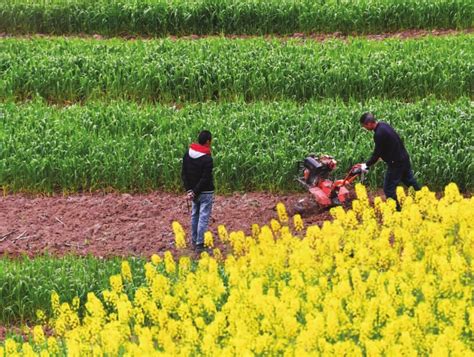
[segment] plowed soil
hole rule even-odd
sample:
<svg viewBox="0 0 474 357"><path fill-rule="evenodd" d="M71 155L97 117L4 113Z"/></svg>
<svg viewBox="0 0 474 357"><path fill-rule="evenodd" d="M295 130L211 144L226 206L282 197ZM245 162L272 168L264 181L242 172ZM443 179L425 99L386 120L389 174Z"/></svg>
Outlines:
<svg viewBox="0 0 474 357"><path fill-rule="evenodd" d="M24 254L31 256L47 253L59 256L71 253L79 255L91 254L99 257L122 256L148 256L168 250L175 251L174 236L171 226L173 220L180 221L189 238L190 224L190 214L186 201L182 195L158 192L147 194L81 194L68 196L42 197L31 197L23 195L11 195L0 198L0 255L16 256ZM252 193L242 194L236 193L229 196L216 196L209 228L216 238L218 224L224 224L228 231L242 230L250 235L252 223L267 224L273 218L277 218L276 207L277 202L283 202L291 215L291 208L302 198L309 198L309 194L303 193L280 195L264 193ZM303 216L304 224L320 224L330 218L329 211L310 206Z"/></svg>

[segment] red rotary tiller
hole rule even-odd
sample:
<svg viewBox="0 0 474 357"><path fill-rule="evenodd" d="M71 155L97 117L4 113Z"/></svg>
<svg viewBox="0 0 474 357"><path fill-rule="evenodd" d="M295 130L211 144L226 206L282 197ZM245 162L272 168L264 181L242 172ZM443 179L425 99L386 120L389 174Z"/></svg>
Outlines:
<svg viewBox="0 0 474 357"><path fill-rule="evenodd" d="M353 196L353 188L351 184L359 177L362 182L366 171L362 170L361 164L357 164L351 167L345 178L333 181L329 179L329 174L337 168L337 161L332 157L328 155L322 155L318 156L311 154L302 161L298 162L298 173L303 176L296 177L298 181L309 191L316 202L320 207L325 208L344 204L349 202Z"/></svg>

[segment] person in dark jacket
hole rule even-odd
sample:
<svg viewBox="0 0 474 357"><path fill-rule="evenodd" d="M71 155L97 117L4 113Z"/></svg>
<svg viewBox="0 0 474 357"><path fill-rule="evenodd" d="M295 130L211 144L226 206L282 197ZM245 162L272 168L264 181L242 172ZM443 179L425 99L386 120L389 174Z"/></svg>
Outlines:
<svg viewBox="0 0 474 357"><path fill-rule="evenodd" d="M372 113L368 112L363 114L360 119L360 124L366 129L370 131L374 131L374 137L375 147L372 155L367 162L362 164L362 169L366 171L371 166L375 164L380 159L386 162L387 166L383 187L386 198L391 198L395 200L397 205L397 210L400 210L400 206L396 196L396 188L400 182L409 187L411 186L418 191L420 187L414 176L411 166L410 159L402 140L393 128L388 124L381 121L377 121Z"/></svg>
<svg viewBox="0 0 474 357"><path fill-rule="evenodd" d="M198 143L192 143L184 155L182 165L182 178L184 186L186 190L187 199L192 200L192 211L191 218L192 234L191 241L193 246L198 253L204 251L204 233L207 231L209 219L212 211L214 187L213 178L213 159L211 155L211 147L212 135L208 130L202 130L198 137Z"/></svg>

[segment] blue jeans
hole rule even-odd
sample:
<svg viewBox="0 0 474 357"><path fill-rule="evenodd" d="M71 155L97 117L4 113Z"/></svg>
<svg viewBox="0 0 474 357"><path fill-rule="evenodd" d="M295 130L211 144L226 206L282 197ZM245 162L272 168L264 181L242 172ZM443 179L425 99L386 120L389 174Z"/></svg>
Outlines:
<svg viewBox="0 0 474 357"><path fill-rule="evenodd" d="M396 189L400 182L404 184L408 187L413 186L415 190L419 190L420 187L415 178L409 161L404 162L388 165L387 171L385 175L384 184L383 188L386 198L391 198L395 200L397 205L397 210L400 210L400 206L396 194Z"/></svg>
<svg viewBox="0 0 474 357"><path fill-rule="evenodd" d="M196 245L204 243L204 234L207 230L210 216L212 211L213 199L213 193L202 193L193 201L192 206L192 217L191 221L192 233L192 244Z"/></svg>

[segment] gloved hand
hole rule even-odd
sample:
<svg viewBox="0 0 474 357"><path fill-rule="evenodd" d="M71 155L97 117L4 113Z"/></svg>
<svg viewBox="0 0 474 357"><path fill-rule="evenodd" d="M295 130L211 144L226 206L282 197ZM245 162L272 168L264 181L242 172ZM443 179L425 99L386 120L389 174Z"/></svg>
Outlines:
<svg viewBox="0 0 474 357"><path fill-rule="evenodd" d="M369 169L367 165L365 164L367 163L363 163L359 164L361 165L360 167L362 171L362 172L367 173Z"/></svg>
<svg viewBox="0 0 474 357"><path fill-rule="evenodd" d="M189 190L186 192L186 196L188 200L194 200L195 195L193 191L191 190Z"/></svg>

